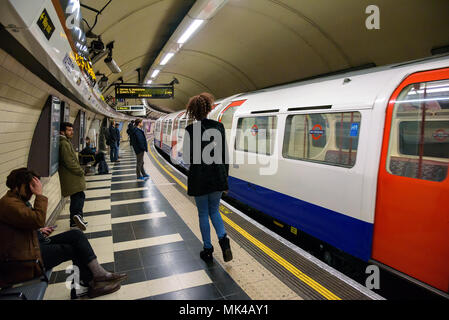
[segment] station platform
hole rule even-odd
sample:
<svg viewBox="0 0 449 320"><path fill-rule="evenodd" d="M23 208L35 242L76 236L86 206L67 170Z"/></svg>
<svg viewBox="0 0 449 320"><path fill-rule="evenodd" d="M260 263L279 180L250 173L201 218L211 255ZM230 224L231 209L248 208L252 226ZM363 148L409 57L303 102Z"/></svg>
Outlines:
<svg viewBox="0 0 449 320"><path fill-rule="evenodd" d="M226 264L223 260L218 240L211 226L212 243L215 249L213 262L207 265L199 256L202 246L197 210L193 198L186 196L186 177L164 160L152 146L145 156L145 169L151 178L145 182L137 180L135 172L135 155L129 147L121 146L119 163L109 164L111 174L86 177L87 183L86 200L84 208L85 219L89 224L85 232L101 264L109 271L128 273L128 278L119 291L95 300L321 300L379 300L383 298L340 273L262 226L223 201L220 209L231 244L234 259ZM72 262L67 262L55 268L45 295L44 300L70 300L70 293L65 284L66 275L65 270ZM69 230L69 213L67 204L57 221L58 227L54 234Z"/></svg>

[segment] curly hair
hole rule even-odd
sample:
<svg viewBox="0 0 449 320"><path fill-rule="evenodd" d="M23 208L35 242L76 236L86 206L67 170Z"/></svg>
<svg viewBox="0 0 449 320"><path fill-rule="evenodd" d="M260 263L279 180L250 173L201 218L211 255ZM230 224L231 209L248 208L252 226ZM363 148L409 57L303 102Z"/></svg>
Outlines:
<svg viewBox="0 0 449 320"><path fill-rule="evenodd" d="M32 181L34 177L36 177L40 178L36 173L26 168L21 168L19 169L13 170L8 176L7 178L6 185L9 189L13 190L17 187L19 187L24 184L28 185Z"/></svg>
<svg viewBox="0 0 449 320"><path fill-rule="evenodd" d="M208 93L202 93L202 94L192 97L189 101L187 105L187 114L189 118L193 118L200 121L207 117L207 116L212 109L214 102L214 98L212 94Z"/></svg>

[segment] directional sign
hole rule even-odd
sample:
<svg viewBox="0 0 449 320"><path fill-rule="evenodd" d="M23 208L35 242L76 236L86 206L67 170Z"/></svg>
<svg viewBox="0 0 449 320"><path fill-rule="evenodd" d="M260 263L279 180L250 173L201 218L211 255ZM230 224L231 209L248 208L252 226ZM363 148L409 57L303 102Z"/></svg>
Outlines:
<svg viewBox="0 0 449 320"><path fill-rule="evenodd" d="M144 86L136 85L120 84L115 85L115 91L116 99L168 99L174 97L174 87L170 85L166 86Z"/></svg>

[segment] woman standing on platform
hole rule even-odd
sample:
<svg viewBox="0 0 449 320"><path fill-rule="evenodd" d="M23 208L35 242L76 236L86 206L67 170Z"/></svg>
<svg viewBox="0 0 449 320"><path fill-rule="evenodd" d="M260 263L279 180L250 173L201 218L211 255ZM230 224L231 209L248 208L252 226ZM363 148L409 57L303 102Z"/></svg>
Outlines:
<svg viewBox="0 0 449 320"><path fill-rule="evenodd" d="M190 99L187 108L187 116L198 121L186 127L186 132L183 145L183 156L185 163L190 164L188 175L188 196L194 196L199 215L199 221L203 242L204 250L200 253L200 257L207 262L212 261L212 254L214 250L211 241L209 220L209 216L217 234L222 251L224 262L232 261L232 255L229 238L227 236L223 221L219 212L220 200L223 192L228 190L228 175L229 169L225 132L224 126L219 122L212 120L206 118L212 108L214 101L212 94L204 93Z"/></svg>

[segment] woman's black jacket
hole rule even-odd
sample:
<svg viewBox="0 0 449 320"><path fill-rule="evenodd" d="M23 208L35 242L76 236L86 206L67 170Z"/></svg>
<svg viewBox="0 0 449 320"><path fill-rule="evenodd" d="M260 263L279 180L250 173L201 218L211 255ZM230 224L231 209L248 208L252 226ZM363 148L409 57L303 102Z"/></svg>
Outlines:
<svg viewBox="0 0 449 320"><path fill-rule="evenodd" d="M188 196L200 196L219 191L224 191L228 190L228 181L229 165L225 132L224 126L220 123L216 121L208 119L204 119L186 127L183 146L183 158L185 163L190 165L188 176ZM210 156L214 161L209 161L201 156L205 148L207 148L205 154ZM201 135L197 134L201 131Z"/></svg>

